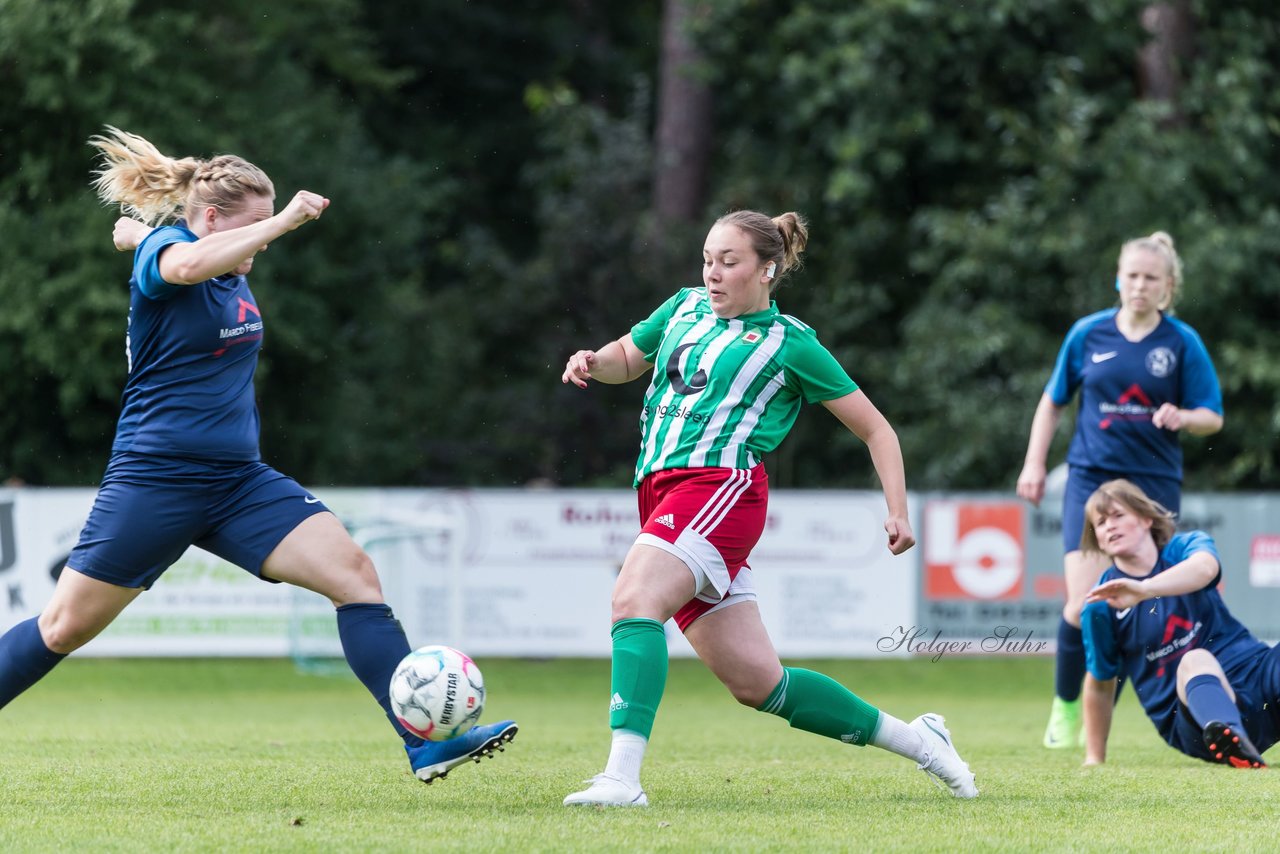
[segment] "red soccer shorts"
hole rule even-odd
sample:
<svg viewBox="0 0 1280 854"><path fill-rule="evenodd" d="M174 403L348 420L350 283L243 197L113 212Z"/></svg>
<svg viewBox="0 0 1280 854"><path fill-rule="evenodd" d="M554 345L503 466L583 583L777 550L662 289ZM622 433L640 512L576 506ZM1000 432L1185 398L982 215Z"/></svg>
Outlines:
<svg viewBox="0 0 1280 854"><path fill-rule="evenodd" d="M639 486L638 501L643 530L635 542L660 548L680 558L695 576L697 594L673 615L682 632L695 620L735 594L754 599L747 572L739 581L739 574L764 530L767 507L767 476L762 464L751 469L701 468L660 470L647 476Z"/></svg>

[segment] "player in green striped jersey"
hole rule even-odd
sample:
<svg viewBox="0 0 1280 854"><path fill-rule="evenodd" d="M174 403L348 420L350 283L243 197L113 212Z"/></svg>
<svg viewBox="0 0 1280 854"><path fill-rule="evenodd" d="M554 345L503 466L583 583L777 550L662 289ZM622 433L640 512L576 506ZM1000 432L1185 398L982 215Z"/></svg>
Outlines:
<svg viewBox="0 0 1280 854"><path fill-rule="evenodd" d="M654 369L641 416L642 444L635 475L643 529L626 557L612 596L613 658L610 722L613 738L608 764L586 790L569 795L564 803L633 806L648 804L638 776L669 666L663 622L673 617L696 652L740 703L786 718L792 726L855 745L872 744L911 758L960 797L977 796L973 775L955 750L941 716L927 712L908 724L875 708L823 674L782 666L761 620L747 560L764 527L768 480L760 460L788 434L804 402L819 402L867 444L889 508L885 526L890 553L901 554L915 543L908 517L903 462L895 431L805 323L779 312L771 296L782 277L796 267L809 237L803 218L792 212L773 218L754 211L737 211L717 219L704 244L703 287L682 289L627 334L596 351L582 349L569 358L561 381L586 388L590 379L613 384L632 381Z"/></svg>

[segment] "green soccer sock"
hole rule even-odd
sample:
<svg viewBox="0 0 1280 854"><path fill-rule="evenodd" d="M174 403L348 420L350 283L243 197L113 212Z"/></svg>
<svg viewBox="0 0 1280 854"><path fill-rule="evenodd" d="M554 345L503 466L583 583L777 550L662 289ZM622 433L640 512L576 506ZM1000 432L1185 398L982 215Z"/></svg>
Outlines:
<svg viewBox="0 0 1280 854"><path fill-rule="evenodd" d="M628 619L617 622L612 629L612 668L610 714L610 725L613 730L626 729L649 739L658 706L664 692L668 669L668 650L663 624L651 619Z"/></svg>
<svg viewBox="0 0 1280 854"><path fill-rule="evenodd" d="M820 673L797 668L784 668L783 677L767 699L758 709L786 719L793 727L859 746L867 744L875 734L880 718L880 712L835 681Z"/></svg>

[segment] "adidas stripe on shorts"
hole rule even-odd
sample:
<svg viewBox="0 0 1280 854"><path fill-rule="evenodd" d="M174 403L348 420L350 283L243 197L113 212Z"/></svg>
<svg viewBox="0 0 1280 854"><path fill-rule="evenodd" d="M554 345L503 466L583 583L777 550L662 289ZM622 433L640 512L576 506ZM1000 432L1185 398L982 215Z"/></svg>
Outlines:
<svg viewBox="0 0 1280 854"><path fill-rule="evenodd" d="M756 597L749 579L748 557L763 532L767 508L767 476L762 464L749 469L711 467L658 470L644 478L637 491L642 530L635 542L663 549L681 559L693 572L698 593L673 616L682 631L699 617L721 605Z"/></svg>

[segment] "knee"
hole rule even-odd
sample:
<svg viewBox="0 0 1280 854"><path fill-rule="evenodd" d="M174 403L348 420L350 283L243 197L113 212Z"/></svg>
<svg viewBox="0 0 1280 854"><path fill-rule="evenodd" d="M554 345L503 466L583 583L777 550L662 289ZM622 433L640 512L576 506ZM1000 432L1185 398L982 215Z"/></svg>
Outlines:
<svg viewBox="0 0 1280 854"><path fill-rule="evenodd" d="M1081 628L1081 619L1083 607L1083 601L1068 601L1064 606L1062 613L1063 619L1075 628Z"/></svg>
<svg viewBox="0 0 1280 854"><path fill-rule="evenodd" d="M75 651L97 635L101 628L90 624L87 620L80 618L64 609L48 611L41 614L37 622L43 642L50 651L64 655Z"/></svg>
<svg viewBox="0 0 1280 854"><path fill-rule="evenodd" d="M666 619L658 613L659 609L654 606L641 587L631 584L618 583L614 589L611 600L611 617L612 623L629 619L656 619L664 623Z"/></svg>
<svg viewBox="0 0 1280 854"><path fill-rule="evenodd" d="M338 606L355 603L365 603L374 604L384 602L380 581L374 564L367 554L353 543L349 552L343 556L342 563L344 582L341 586L341 594L332 598Z"/></svg>
<svg viewBox="0 0 1280 854"><path fill-rule="evenodd" d="M1217 675L1221 668L1213 654L1203 649L1192 649L1183 655L1182 660L1179 664L1177 673L1179 684L1185 685L1187 681L1198 675L1205 674Z"/></svg>
<svg viewBox="0 0 1280 854"><path fill-rule="evenodd" d="M722 682L737 702L753 709L758 709L770 696L782 677L780 670L762 667L727 675L721 675Z"/></svg>
<svg viewBox="0 0 1280 854"><path fill-rule="evenodd" d="M638 607L634 596L627 595L624 591L615 588L611 600L611 623L616 623L622 620L632 619L638 617Z"/></svg>
<svg viewBox="0 0 1280 854"><path fill-rule="evenodd" d="M768 698L774 686L770 685L766 687L762 682L745 682L732 684L726 683L726 687L735 700L742 705L754 709L759 709Z"/></svg>

